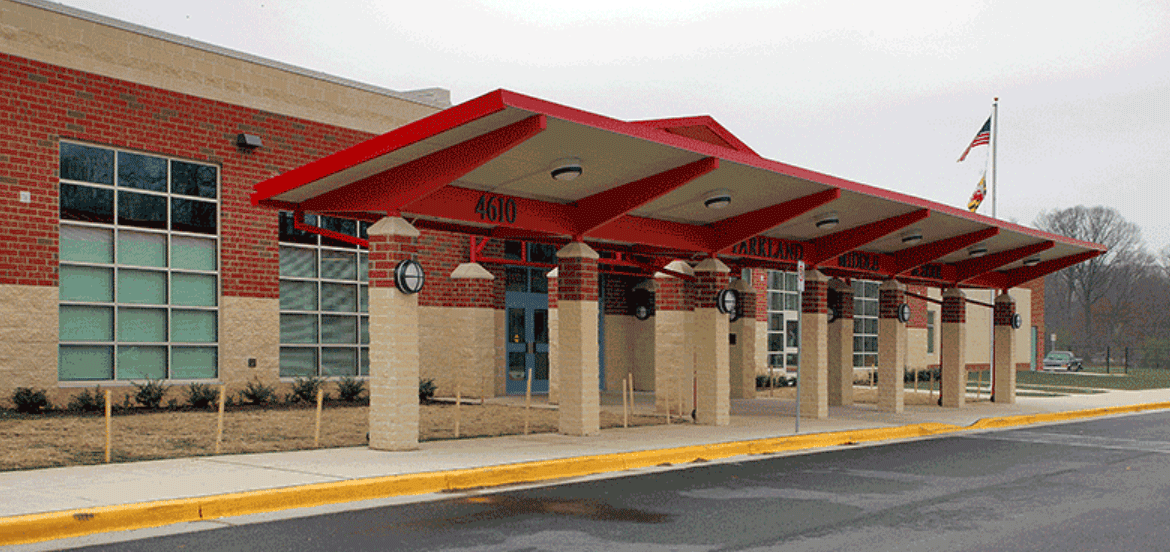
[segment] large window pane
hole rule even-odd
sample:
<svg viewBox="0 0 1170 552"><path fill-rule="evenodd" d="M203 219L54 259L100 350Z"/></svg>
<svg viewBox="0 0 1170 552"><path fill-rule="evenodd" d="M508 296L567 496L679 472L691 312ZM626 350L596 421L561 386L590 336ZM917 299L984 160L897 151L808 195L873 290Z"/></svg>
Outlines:
<svg viewBox="0 0 1170 552"><path fill-rule="evenodd" d="M112 341L114 320L112 307L106 307L70 305L61 305L59 313L59 340L64 342L71 341Z"/></svg>
<svg viewBox="0 0 1170 552"><path fill-rule="evenodd" d="M113 263L113 232L109 229L80 226L60 225L60 261L68 261L98 263Z"/></svg>
<svg viewBox="0 0 1170 552"><path fill-rule="evenodd" d="M357 285L351 285L341 284L321 283L321 310L333 312L357 312Z"/></svg>
<svg viewBox="0 0 1170 552"><path fill-rule="evenodd" d="M174 309L171 314L171 342L203 343L213 343L217 341L217 315L216 311L196 310L182 310Z"/></svg>
<svg viewBox="0 0 1170 552"><path fill-rule="evenodd" d="M293 213L285 212L279 213L279 240L283 242L289 242L313 245L317 244L317 235L295 228ZM312 224L313 215L306 215L306 223Z"/></svg>
<svg viewBox="0 0 1170 552"><path fill-rule="evenodd" d="M118 308L118 340L122 342L167 342L167 314L165 309Z"/></svg>
<svg viewBox="0 0 1170 552"><path fill-rule="evenodd" d="M280 377L308 377L317 375L317 352L316 348L296 348L282 347L280 350L280 364L279 373Z"/></svg>
<svg viewBox="0 0 1170 552"><path fill-rule="evenodd" d="M212 271L217 269L216 250L216 241L212 239L206 239L183 236L171 236L171 266L179 269L202 270Z"/></svg>
<svg viewBox="0 0 1170 552"><path fill-rule="evenodd" d="M280 247L280 277L307 278L317 277L316 251L311 249L288 247Z"/></svg>
<svg viewBox="0 0 1170 552"><path fill-rule="evenodd" d="M120 231L118 238L118 263L122 265L157 267L166 267L166 236L162 234L157 234L128 231Z"/></svg>
<svg viewBox="0 0 1170 552"><path fill-rule="evenodd" d="M780 352L784 351L784 340L785 334L777 332L768 334L768 351L775 352Z"/></svg>
<svg viewBox="0 0 1170 552"><path fill-rule="evenodd" d="M216 277L211 275L180 273L172 273L172 288L171 303L176 305L191 306L217 306L217 286Z"/></svg>
<svg viewBox="0 0 1170 552"><path fill-rule="evenodd" d="M217 375L217 347L173 347L171 354L171 378L178 379L214 379Z"/></svg>
<svg viewBox="0 0 1170 552"><path fill-rule="evenodd" d="M113 346L73 346L61 345L59 348L58 379L62 381L95 380L113 380Z"/></svg>
<svg viewBox="0 0 1170 552"><path fill-rule="evenodd" d="M60 146L60 179L83 181L104 184L113 184L114 152L110 150L62 142Z"/></svg>
<svg viewBox="0 0 1170 552"><path fill-rule="evenodd" d="M369 331L369 317L364 316L360 318L361 333L360 331L360 343L367 346L370 342Z"/></svg>
<svg viewBox="0 0 1170 552"><path fill-rule="evenodd" d="M166 229L167 213L166 197L162 196L120 191L117 199L118 211L117 220L120 225L157 229Z"/></svg>
<svg viewBox="0 0 1170 552"><path fill-rule="evenodd" d="M320 227L324 229L332 231L349 236L357 236L357 221L325 216L320 217ZM323 236L321 238L321 245L337 247L353 247L353 244L339 240Z"/></svg>
<svg viewBox="0 0 1170 552"><path fill-rule="evenodd" d="M506 267L506 291L528 292L528 269L521 267Z"/></svg>
<svg viewBox="0 0 1170 552"><path fill-rule="evenodd" d="M557 264L557 260L556 256L557 248L552 245L536 243L529 243L529 262L552 264Z"/></svg>
<svg viewBox="0 0 1170 552"><path fill-rule="evenodd" d="M60 183L60 219L110 224L114 222L113 190L65 183Z"/></svg>
<svg viewBox="0 0 1170 552"><path fill-rule="evenodd" d="M216 204L211 202L178 198L171 198L172 218L172 229L176 231L210 234L215 234L217 226Z"/></svg>
<svg viewBox="0 0 1170 552"><path fill-rule="evenodd" d="M280 314L281 343L317 343L317 315Z"/></svg>
<svg viewBox="0 0 1170 552"><path fill-rule="evenodd" d="M325 279L344 280L348 280L353 281L357 280L357 276L356 253L327 250L321 250L321 277Z"/></svg>
<svg viewBox="0 0 1170 552"><path fill-rule="evenodd" d="M162 158L125 152L118 152L118 186L127 187L159 192L165 192L167 188L167 161Z"/></svg>
<svg viewBox="0 0 1170 552"><path fill-rule="evenodd" d="M280 282L280 306L281 310L290 310L313 311L318 310L317 295L317 282L282 280Z"/></svg>
<svg viewBox="0 0 1170 552"><path fill-rule="evenodd" d="M213 166L202 165L177 161L171 161L171 189L172 193L213 199L217 197L217 168Z"/></svg>
<svg viewBox="0 0 1170 552"><path fill-rule="evenodd" d="M113 268L61 265L59 269L59 298L63 301L113 302Z"/></svg>
<svg viewBox="0 0 1170 552"><path fill-rule="evenodd" d="M321 354L321 376L354 376L358 374L357 358L356 357L357 349L353 348L323 348Z"/></svg>
<svg viewBox="0 0 1170 552"><path fill-rule="evenodd" d="M167 348L163 346L118 346L117 351L117 379L121 380L144 379L165 379L167 368Z"/></svg>
<svg viewBox="0 0 1170 552"><path fill-rule="evenodd" d="M369 309L369 291L367 286L359 286L359 312L367 313Z"/></svg>
<svg viewBox="0 0 1170 552"><path fill-rule="evenodd" d="M138 270L120 269L118 273L118 302L123 303L152 304L162 305L167 303L167 296L166 273L162 272Z"/></svg>
<svg viewBox="0 0 1170 552"><path fill-rule="evenodd" d="M349 344L357 343L357 317L351 316L337 316L323 315L321 318L321 343Z"/></svg>
<svg viewBox="0 0 1170 552"><path fill-rule="evenodd" d="M369 369L370 365L369 358L369 350L363 347L360 351L360 360L359 375L365 376L369 376Z"/></svg>
<svg viewBox="0 0 1170 552"><path fill-rule="evenodd" d="M368 268L369 264L368 259L368 254L362 252L359 257L359 280L365 283L368 279Z"/></svg>

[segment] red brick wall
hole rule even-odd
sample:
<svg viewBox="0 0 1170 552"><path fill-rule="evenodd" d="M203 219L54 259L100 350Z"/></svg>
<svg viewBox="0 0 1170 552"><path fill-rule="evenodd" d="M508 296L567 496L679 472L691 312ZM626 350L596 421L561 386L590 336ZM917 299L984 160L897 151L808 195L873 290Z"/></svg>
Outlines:
<svg viewBox="0 0 1170 552"><path fill-rule="evenodd" d="M255 183L371 137L369 134L181 94L0 53L0 210L7 220L0 228L0 241L6 244L0 255L0 283L57 286L59 140L66 139L213 163L221 166L220 228L223 293L230 296L278 297L278 239L277 214L271 209L250 206L249 196ZM234 144L237 133L260 135L265 145L251 152L240 151ZM31 191L31 204L18 203L19 191Z"/></svg>
<svg viewBox="0 0 1170 552"><path fill-rule="evenodd" d="M930 303L922 299L908 295L906 295L905 300L911 309L911 318L906 324L908 328L916 328L925 329L927 326L927 311ZM920 295L927 296L928 290L925 286L917 285L908 285L906 292Z"/></svg>
<svg viewBox="0 0 1170 552"><path fill-rule="evenodd" d="M1045 278L1035 279L1017 287L1031 290L1031 326L1037 327L1037 346L1035 366L1039 369L1043 366L1042 361L1046 351L1047 338L1045 322Z"/></svg>
<svg viewBox="0 0 1170 552"><path fill-rule="evenodd" d="M459 264L470 261L470 244L467 236L454 233L424 229L420 231L418 242L419 259L424 268L426 276L426 283L419 295L419 306L440 306L444 307L482 305L482 299L468 298L463 291L459 291L455 281L449 277ZM489 287L489 292L493 297L496 282L492 281ZM497 281L503 277L502 273L495 274ZM494 305L494 299L488 302ZM483 265L490 270L490 266Z"/></svg>
<svg viewBox="0 0 1170 552"><path fill-rule="evenodd" d="M801 295L801 312L808 314L828 314L828 304L827 300L828 292L828 281L810 281L805 282L805 290Z"/></svg>

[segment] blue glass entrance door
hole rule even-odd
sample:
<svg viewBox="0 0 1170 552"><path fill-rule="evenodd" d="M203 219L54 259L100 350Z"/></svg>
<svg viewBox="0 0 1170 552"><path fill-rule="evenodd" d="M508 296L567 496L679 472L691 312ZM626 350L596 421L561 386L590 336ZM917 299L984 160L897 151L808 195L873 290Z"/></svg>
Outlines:
<svg viewBox="0 0 1170 552"><path fill-rule="evenodd" d="M546 293L510 292L506 292L506 353L507 357L506 390L507 394L522 394L526 392L527 374L532 373L532 393L547 394L549 389L549 360L548 297Z"/></svg>

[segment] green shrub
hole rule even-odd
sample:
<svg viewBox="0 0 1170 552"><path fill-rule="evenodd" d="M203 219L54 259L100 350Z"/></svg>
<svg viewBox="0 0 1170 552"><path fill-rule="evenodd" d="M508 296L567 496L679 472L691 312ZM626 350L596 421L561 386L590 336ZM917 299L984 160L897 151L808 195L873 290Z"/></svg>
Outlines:
<svg viewBox="0 0 1170 552"><path fill-rule="evenodd" d="M354 377L342 377L337 383L339 396L341 400L348 402L356 402L362 400L362 395L365 391L365 382Z"/></svg>
<svg viewBox="0 0 1170 552"><path fill-rule="evenodd" d="M434 396L436 390L436 386L433 381L433 379L420 379L419 384L419 397L420 403L425 403L430 401Z"/></svg>
<svg viewBox="0 0 1170 552"><path fill-rule="evenodd" d="M105 405L105 398L100 386L97 386L92 394L87 388L71 399L68 405L69 410L77 412L99 412L104 411Z"/></svg>
<svg viewBox="0 0 1170 552"><path fill-rule="evenodd" d="M36 390L24 387L17 387L12 396L12 401L16 408L17 412L35 414L52 408L47 398L44 390Z"/></svg>
<svg viewBox="0 0 1170 552"><path fill-rule="evenodd" d="M213 403L217 403L219 398L219 390L207 384L193 383L186 388L187 400L190 406L197 408L209 408Z"/></svg>
<svg viewBox="0 0 1170 552"><path fill-rule="evenodd" d="M245 402L255 405L263 405L268 404L274 400L276 396L275 391L273 387L264 385L257 380L254 380L246 385L239 395L241 402Z"/></svg>
<svg viewBox="0 0 1170 552"><path fill-rule="evenodd" d="M318 390L324 382L321 378L311 376L303 378L299 377L294 380L292 389L292 393L289 397L289 402L315 402Z"/></svg>
<svg viewBox="0 0 1170 552"><path fill-rule="evenodd" d="M155 409L160 407L161 402L170 387L164 384L159 380L149 380L144 384L133 382L133 384L137 390L134 397L136 402L142 407Z"/></svg>

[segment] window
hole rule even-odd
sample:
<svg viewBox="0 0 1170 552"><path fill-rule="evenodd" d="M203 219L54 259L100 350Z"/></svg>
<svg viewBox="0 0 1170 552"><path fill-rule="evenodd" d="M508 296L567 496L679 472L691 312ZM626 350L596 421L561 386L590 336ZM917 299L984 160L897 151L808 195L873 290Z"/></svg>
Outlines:
<svg viewBox="0 0 1170 552"><path fill-rule="evenodd" d="M877 367L878 339L878 282L861 280L854 280L852 284L854 295L854 367Z"/></svg>
<svg viewBox="0 0 1170 552"><path fill-rule="evenodd" d="M280 215L280 377L364 376L369 374L368 254L365 248L296 229L292 214L283 211ZM368 223L325 216L306 215L305 223L363 239L367 237Z"/></svg>
<svg viewBox="0 0 1170 552"><path fill-rule="evenodd" d="M935 311L931 310L927 310L927 324L926 329L927 349L927 353L930 354L934 353L935 349Z"/></svg>
<svg viewBox="0 0 1170 552"><path fill-rule="evenodd" d="M768 316L768 365L770 369L796 368L798 360L800 340L799 333L799 317L801 305L801 296L797 289L797 276L795 272L787 272L768 270L767 308Z"/></svg>
<svg viewBox="0 0 1170 552"><path fill-rule="evenodd" d="M64 142L60 143L59 381L166 379L213 379L218 375L218 204L219 170L216 166L101 147Z"/></svg>

